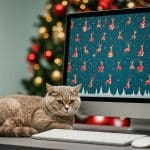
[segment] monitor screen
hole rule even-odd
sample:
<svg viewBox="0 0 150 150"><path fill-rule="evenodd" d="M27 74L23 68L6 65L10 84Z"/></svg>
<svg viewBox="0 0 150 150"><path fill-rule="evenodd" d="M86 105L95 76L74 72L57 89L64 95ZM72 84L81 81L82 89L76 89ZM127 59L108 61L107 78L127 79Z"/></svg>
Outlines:
<svg viewBox="0 0 150 150"><path fill-rule="evenodd" d="M128 101L128 99L133 100L139 100L141 103L143 99L147 101L150 100L150 8L139 8L137 9L131 9L108 11L83 13L73 14L69 14L67 18L66 50L65 54L64 71L64 83L72 86L77 84L82 83L82 88L79 95L83 97L94 97L100 100L103 98L109 99L110 98L119 98L119 100L124 99Z"/></svg>

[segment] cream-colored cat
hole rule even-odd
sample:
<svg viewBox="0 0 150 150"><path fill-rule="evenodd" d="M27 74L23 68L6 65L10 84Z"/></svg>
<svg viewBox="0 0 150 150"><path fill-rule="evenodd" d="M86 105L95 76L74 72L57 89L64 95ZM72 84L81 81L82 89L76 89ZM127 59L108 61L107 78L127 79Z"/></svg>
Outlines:
<svg viewBox="0 0 150 150"><path fill-rule="evenodd" d="M78 94L79 90L80 92L81 84L78 85L73 87L69 86L52 86L48 84L46 84L47 89L47 93L45 97L44 98L36 96L20 95L14 95L10 96L0 97L0 136L30 136L36 133L48 130L54 128L72 129L72 127L74 120L74 116L77 111L78 111L81 102Z"/></svg>

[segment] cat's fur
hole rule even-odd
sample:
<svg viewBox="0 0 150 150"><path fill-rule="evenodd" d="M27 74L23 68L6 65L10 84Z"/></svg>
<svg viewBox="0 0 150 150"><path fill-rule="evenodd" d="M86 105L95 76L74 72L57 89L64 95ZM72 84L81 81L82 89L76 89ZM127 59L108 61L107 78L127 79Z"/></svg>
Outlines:
<svg viewBox="0 0 150 150"><path fill-rule="evenodd" d="M74 120L74 116L75 114L78 110L80 106L80 102L81 102L80 98L78 95L81 85L73 86L75 87L67 86L52 86L48 84L46 85L47 89L47 93L45 97L44 98L36 96L22 95L14 95L10 96L0 97L0 136L30 136L36 133L48 130L54 128L72 129L72 127Z"/></svg>

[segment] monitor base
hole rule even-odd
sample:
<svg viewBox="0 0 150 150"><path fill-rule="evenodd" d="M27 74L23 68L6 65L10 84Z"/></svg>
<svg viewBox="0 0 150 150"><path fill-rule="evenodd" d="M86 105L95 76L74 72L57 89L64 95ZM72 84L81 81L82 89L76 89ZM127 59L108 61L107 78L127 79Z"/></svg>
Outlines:
<svg viewBox="0 0 150 150"><path fill-rule="evenodd" d="M136 118L132 118L131 120L131 124L130 129L133 131L141 131L150 132L150 119L144 119L138 118L140 119Z"/></svg>

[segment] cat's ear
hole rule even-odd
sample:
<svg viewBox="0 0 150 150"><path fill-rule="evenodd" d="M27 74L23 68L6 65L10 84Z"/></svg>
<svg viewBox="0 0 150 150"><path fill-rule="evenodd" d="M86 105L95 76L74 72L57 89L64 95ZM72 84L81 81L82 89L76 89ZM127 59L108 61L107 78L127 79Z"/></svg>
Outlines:
<svg viewBox="0 0 150 150"><path fill-rule="evenodd" d="M54 90L53 86L47 83L46 84L46 89L49 94L50 92L50 94L54 92Z"/></svg>
<svg viewBox="0 0 150 150"><path fill-rule="evenodd" d="M46 83L46 87L47 91L49 94L54 96L59 95L59 92L54 89L54 86L50 85L51 84Z"/></svg>
<svg viewBox="0 0 150 150"><path fill-rule="evenodd" d="M73 92L77 94L78 94L81 88L82 84L79 84L73 87Z"/></svg>

